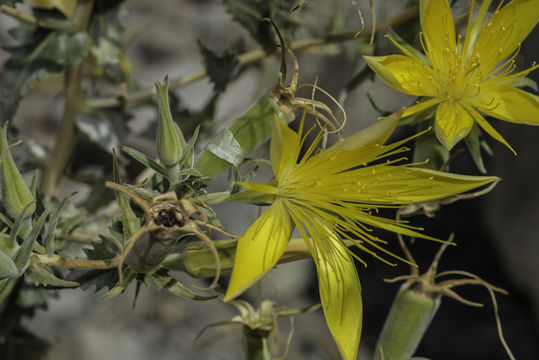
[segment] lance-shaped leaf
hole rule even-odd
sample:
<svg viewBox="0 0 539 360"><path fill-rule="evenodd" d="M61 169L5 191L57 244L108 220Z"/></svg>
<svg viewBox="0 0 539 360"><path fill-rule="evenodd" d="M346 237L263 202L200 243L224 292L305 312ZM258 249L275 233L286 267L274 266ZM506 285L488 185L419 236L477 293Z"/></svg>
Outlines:
<svg viewBox="0 0 539 360"><path fill-rule="evenodd" d="M139 230L140 226L140 221L133 211L129 203L129 198L123 193L119 191L116 191L116 197L120 210L120 214L123 230L123 238L125 241L131 237L135 233ZM113 176L114 182L120 184L121 180L118 161L115 151L113 151Z"/></svg>
<svg viewBox="0 0 539 360"><path fill-rule="evenodd" d="M51 209L47 208L33 225L32 231L30 233L24 240L15 257L15 263L20 273L24 272L24 269L27 267L30 256L34 246L43 226L45 220L51 211Z"/></svg>
<svg viewBox="0 0 539 360"><path fill-rule="evenodd" d="M11 277L15 277L18 273L17 267L16 266L12 259L6 254L4 252L0 251L0 279L8 278Z"/></svg>
<svg viewBox="0 0 539 360"><path fill-rule="evenodd" d="M79 283L70 281L63 280L57 277L49 270L34 256L32 256L29 261L29 265L25 272L26 277L36 285L52 286L65 287L74 287L79 285Z"/></svg>
<svg viewBox="0 0 539 360"><path fill-rule="evenodd" d="M4 206L9 216L16 218L28 204L32 204L34 199L30 191L26 186L20 173L16 166L10 153L7 141L7 127L8 123L6 122L0 132L0 189L3 206ZM27 213L32 214L35 209L34 204Z"/></svg>
<svg viewBox="0 0 539 360"><path fill-rule="evenodd" d="M62 201L55 209L52 215L45 232L43 236L43 241L47 254L52 255L54 252L55 246L54 244L56 228L60 217L60 213L68 201L72 196L76 194L76 192L73 192L62 200Z"/></svg>
<svg viewBox="0 0 539 360"><path fill-rule="evenodd" d="M130 148L126 146L121 146L120 149L128 154L145 166L154 170L163 176L167 176L166 170L159 164L144 154L134 149Z"/></svg>
<svg viewBox="0 0 539 360"><path fill-rule="evenodd" d="M198 300L208 300L213 299L217 296L213 295L209 296L200 295L195 293L191 290L183 285L178 281L165 273L157 271L153 273L147 273L144 278L144 281L147 286L151 285L159 290L164 289L177 296L182 297L187 299Z"/></svg>

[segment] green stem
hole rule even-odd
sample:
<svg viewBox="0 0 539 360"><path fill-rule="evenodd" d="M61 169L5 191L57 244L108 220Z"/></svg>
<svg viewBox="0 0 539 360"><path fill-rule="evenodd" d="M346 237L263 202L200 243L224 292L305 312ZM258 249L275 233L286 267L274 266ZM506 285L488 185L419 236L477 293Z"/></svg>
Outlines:
<svg viewBox="0 0 539 360"><path fill-rule="evenodd" d="M248 330L244 332L245 345L246 359L249 360L272 360L271 355L268 350L264 343L267 338L259 336L255 334L250 334Z"/></svg>
<svg viewBox="0 0 539 360"><path fill-rule="evenodd" d="M394 301L383 328L375 350L374 360L407 360L412 357L440 304L440 296L431 297L420 290L415 289L408 283L404 283L400 289Z"/></svg>
<svg viewBox="0 0 539 360"><path fill-rule="evenodd" d="M83 105L84 99L81 83L82 79L82 59L66 71L65 76L65 81L66 95L64 109L59 130L57 134L55 143L50 160L44 169L39 188L41 193L51 196L55 195L58 182L70 158L76 142L76 137L77 133L75 123L75 119ZM77 14L77 23L81 31L86 29L93 7L93 0L85 0L79 5L81 7Z"/></svg>

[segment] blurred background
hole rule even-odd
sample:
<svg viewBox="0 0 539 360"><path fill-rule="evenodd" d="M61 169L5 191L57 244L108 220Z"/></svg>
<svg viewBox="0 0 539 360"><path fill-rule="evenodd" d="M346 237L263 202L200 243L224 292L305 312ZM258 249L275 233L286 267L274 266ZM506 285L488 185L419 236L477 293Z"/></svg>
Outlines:
<svg viewBox="0 0 539 360"><path fill-rule="evenodd" d="M444 239L453 231L458 246L449 248L441 260L440 270L466 270L508 291L510 295L497 297L505 337L517 359L539 359L539 190L539 153L537 146L539 127L521 126L493 120L493 124L518 153L517 158L505 147L489 138L494 155L485 157L487 172L503 179L488 196L444 206L432 220L419 215L411 219L414 225L423 226L427 234ZM56 360L76 358L82 360L105 359L243 359L240 325L228 325L211 328L195 339L204 326L229 319L237 314L233 307L218 300L203 302L189 301L142 286L136 304L133 308L134 285L122 295L109 300L99 300L105 291L63 290L42 310L24 320L25 328L44 341L34 351L41 351L50 343L46 359ZM127 31L122 38L135 81L142 90L168 75L171 80L198 72L204 66L197 40L219 55L241 40L243 51L259 47L249 34L235 21L222 1L132 0L125 3L120 18ZM355 88L349 84L364 68L360 53L388 54L398 52L380 35L375 48L369 47L364 38L298 51L301 83L318 81L318 85L340 100L348 116L345 136L372 124L379 115L365 95L370 94L381 110L394 111L413 102L414 98L400 94L376 79L365 81ZM472 308L445 298L416 354L432 359L507 359L498 337L492 304L487 289L469 285L457 290L464 298L486 304L483 308ZM18 131L17 138L33 142L33 151L51 148L63 108L62 77L55 74L31 89L20 105L12 122ZM382 281L409 272L405 263L393 268L360 254L368 263L367 269L357 265L363 290L364 321L360 359L369 358L399 285ZM288 36L298 39L355 30L364 22L366 33L372 21L367 0L356 0L362 15L360 20L354 1L305 1L292 18L305 27ZM310 259L278 266L260 286L249 291L244 297L256 304L259 292L276 302L278 307L301 308L319 302L314 264ZM280 58L268 56L260 62L241 70L214 105L212 120L216 131L235 118L275 83ZM338 353L320 311L295 316L293 340L287 359L338 359ZM154 156L155 105L150 101L129 109L128 131L120 142ZM213 94L213 83L205 79L172 90L183 110L194 114L208 106ZM214 207L222 223L231 233L240 234L257 218L258 208L242 204L222 204ZM84 173L102 172L103 163L110 164L110 153L93 145L86 135L82 135L71 170L81 167ZM516 60L521 69L529 67L539 56L539 30L535 29L524 43ZM439 246L435 243L418 240L410 248L422 270L427 268ZM377 22L381 23L401 12L409 3L401 0L375 1ZM92 187L81 188L74 179L64 179L60 188L65 195L77 189L76 202L88 204ZM451 163L453 173L480 174L466 150ZM7 30L17 23L9 17L0 13L1 43L10 44ZM229 184L226 175L222 175L211 185L210 190L224 190ZM284 340L292 328L286 317L278 322ZM400 252L394 234L382 234L394 251ZM402 138L415 132L415 128L402 126L394 136ZM140 169L132 161L127 166L133 178ZM457 1L456 12L465 9L469 2ZM193 280L178 272L177 277L186 285ZM8 61L9 53L1 52L0 62ZM539 72L533 72L530 77L539 82ZM270 176L263 167L259 176ZM224 292L226 283L222 281L220 291Z"/></svg>

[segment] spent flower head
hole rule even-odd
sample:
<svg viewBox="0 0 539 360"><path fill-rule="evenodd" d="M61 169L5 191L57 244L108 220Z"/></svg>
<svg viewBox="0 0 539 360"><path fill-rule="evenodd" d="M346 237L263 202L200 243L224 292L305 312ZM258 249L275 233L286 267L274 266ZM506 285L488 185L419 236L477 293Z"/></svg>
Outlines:
<svg viewBox="0 0 539 360"><path fill-rule="evenodd" d="M303 135L303 120L298 134L277 120L274 121L270 152L270 160L275 179L265 184L239 183L249 190L236 195L236 200L251 200L271 203L270 207L252 224L238 241L235 262L225 300L233 299L257 281L275 265L285 250L294 226L298 229L313 257L317 268L321 301L328 326L344 359L356 359L362 324L361 288L353 258L360 260L347 246L345 240L371 255L381 258L380 253L397 257L382 247L385 242L372 234L371 226L407 235L436 240L419 232L405 222L384 218L377 214L378 208L444 198L495 181L497 177L479 177L458 175L418 168L402 163L403 158L383 161L387 157L404 152L403 141L388 145L383 145L400 119L400 114L393 114L368 128L346 139L342 139L324 151L316 151L325 131L319 132L302 157L300 152L311 129Z"/></svg>
<svg viewBox="0 0 539 360"><path fill-rule="evenodd" d="M491 0L482 1L474 20L473 1L464 41L456 32L450 7L447 0L420 0L420 21L423 32L421 39L426 58L415 54L393 41L405 54L375 57L364 56L365 61L378 76L390 86L401 92L422 97L418 103L406 109L403 116L409 116L423 110L435 109L435 131L438 139L448 150L467 136L475 123L493 137L514 151L498 132L485 120L484 115L515 123L534 125L539 125L539 97L514 87L515 83L539 66L535 64L526 70L514 73L515 67L514 61L521 43L539 21L539 8L537 0L514 0L501 8L502 0L491 18L487 19L488 10Z"/></svg>

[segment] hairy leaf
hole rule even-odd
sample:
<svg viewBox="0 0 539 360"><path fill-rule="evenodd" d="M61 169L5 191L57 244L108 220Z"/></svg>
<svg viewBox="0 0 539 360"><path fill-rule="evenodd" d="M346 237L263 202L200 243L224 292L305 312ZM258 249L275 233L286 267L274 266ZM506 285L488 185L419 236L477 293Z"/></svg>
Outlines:
<svg viewBox="0 0 539 360"><path fill-rule="evenodd" d="M63 280L57 277L49 270L42 264L38 261L37 257L33 256L29 261L29 265L25 273L26 277L30 280L36 285L52 286L65 287L74 287L80 285L76 282Z"/></svg>
<svg viewBox="0 0 539 360"><path fill-rule="evenodd" d="M164 271L157 271L157 272L145 274L144 281L146 285L151 285L155 287L159 290L164 289L177 296L189 299L198 300L207 300L212 299L216 297L215 295L209 296L198 295L188 288L183 285L175 279L170 276Z"/></svg>

